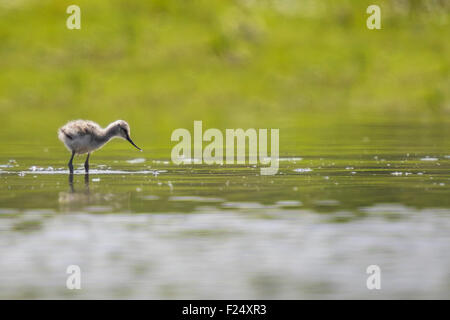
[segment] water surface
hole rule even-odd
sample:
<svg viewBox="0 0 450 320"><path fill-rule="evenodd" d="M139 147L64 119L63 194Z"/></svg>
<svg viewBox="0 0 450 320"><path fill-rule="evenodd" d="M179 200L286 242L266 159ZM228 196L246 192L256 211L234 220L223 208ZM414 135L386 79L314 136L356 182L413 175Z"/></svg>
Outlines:
<svg viewBox="0 0 450 320"><path fill-rule="evenodd" d="M25 139L4 139L4 147L0 154L0 298L272 298L450 298L450 268L450 137L448 124L445 120L419 121L385 119L379 122L363 121L339 121L333 124L319 123L307 128L288 125L280 129L280 170L276 176L260 176L260 165L235 165L213 166L194 164L174 165L170 160L170 136L166 148L145 148L144 154L133 152L126 143L115 141L91 157L91 173L87 177L82 170L83 159L77 157L74 177L70 180L66 166L69 155L56 139L27 144ZM366 288L366 267L373 264L380 265L382 272L382 290L372 292ZM80 265L82 272L82 289L70 291L65 286L67 265Z"/></svg>

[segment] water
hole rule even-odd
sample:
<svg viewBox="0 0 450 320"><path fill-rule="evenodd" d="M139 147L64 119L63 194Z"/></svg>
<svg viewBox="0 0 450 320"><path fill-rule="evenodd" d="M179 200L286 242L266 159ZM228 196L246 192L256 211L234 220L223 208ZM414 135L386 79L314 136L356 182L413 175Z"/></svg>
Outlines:
<svg viewBox="0 0 450 320"><path fill-rule="evenodd" d="M145 148L143 155L132 152L125 143L115 142L91 156L91 175L85 176L82 169L83 158L76 159L76 173L70 181L66 165L70 155L54 138L24 145L25 139L8 139L0 154L0 298L266 298L270 299L335 298L450 298L450 292L450 214L450 137L448 123L442 120L414 121L385 119L380 122L338 121L332 125L320 122L308 128L299 128L290 125L280 128L280 168L277 176L260 176L260 166L242 165L212 166L189 163L174 166L170 160L170 137L165 148ZM66 290L66 267L75 264L82 269L82 290ZM382 273L382 290L366 289L366 267L373 264L380 266Z"/></svg>

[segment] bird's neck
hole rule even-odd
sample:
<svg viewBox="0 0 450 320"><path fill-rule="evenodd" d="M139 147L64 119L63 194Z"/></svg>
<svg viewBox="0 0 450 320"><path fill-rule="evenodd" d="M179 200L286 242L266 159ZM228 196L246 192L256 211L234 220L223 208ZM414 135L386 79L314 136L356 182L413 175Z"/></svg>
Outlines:
<svg viewBox="0 0 450 320"><path fill-rule="evenodd" d="M117 128L112 124L109 125L99 133L98 138L98 140L103 144L107 142L111 139L117 136Z"/></svg>

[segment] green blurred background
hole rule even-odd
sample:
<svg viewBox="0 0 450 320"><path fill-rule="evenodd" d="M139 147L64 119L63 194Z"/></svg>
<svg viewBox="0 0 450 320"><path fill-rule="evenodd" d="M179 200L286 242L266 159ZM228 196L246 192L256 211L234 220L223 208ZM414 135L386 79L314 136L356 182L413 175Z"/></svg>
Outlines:
<svg viewBox="0 0 450 320"><path fill-rule="evenodd" d="M0 113L2 121L0 136L5 145L19 136L28 143L60 144L56 138L56 129L69 120L80 118L95 120L103 126L118 118L129 121L137 143L151 149L170 148L170 132L179 127L192 128L193 120L204 120L204 127L230 128L308 126L316 122L331 123L345 119L372 121L407 117L417 119L447 119L450 111L449 86L449 1L404 0L388 1L245 0L225 1L214 0L164 1L102 0L92 1L30 0L12 1L0 0ZM382 30L366 29L366 9L371 3L381 6ZM66 25L66 7L75 3L81 7L81 30L67 30ZM304 129L300 135L313 134Z"/></svg>

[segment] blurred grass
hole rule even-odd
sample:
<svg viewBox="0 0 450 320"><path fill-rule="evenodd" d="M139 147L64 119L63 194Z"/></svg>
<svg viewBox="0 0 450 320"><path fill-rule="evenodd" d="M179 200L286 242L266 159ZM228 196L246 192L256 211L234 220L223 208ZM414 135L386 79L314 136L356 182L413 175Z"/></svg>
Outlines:
<svg viewBox="0 0 450 320"><path fill-rule="evenodd" d="M82 118L91 119L103 125L119 118L129 121L135 134L148 145L167 147L171 131L179 127L192 127L193 120L204 120L204 127L283 127L286 122L311 123L322 120L325 115L333 119L359 116L369 118L376 114L386 117L447 118L450 112L449 43L449 1L404 0L376 2L381 6L382 30L367 30L366 25L366 7L374 1L255 0L227 1L213 0L165 1L159 0L145 1L119 0L75 1L81 8L82 30L68 30L65 25L67 17L66 9L73 1L49 0L34 1L30 0L12 1L0 0L0 113L2 120L0 137L5 143L19 134L32 142L50 140L57 144L55 130L69 119Z"/></svg>

